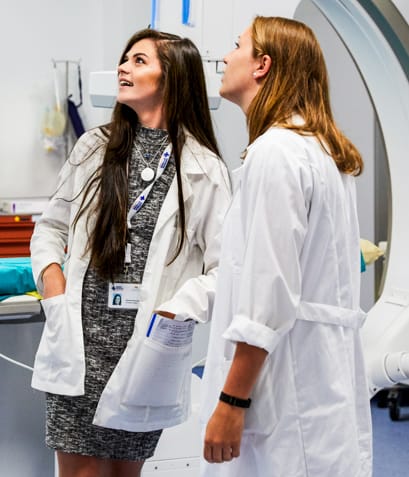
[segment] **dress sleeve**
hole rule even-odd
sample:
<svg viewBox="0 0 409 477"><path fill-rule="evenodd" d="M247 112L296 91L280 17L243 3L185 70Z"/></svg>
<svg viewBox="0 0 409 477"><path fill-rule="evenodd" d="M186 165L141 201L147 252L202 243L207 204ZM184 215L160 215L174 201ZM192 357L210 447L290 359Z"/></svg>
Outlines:
<svg viewBox="0 0 409 477"><path fill-rule="evenodd" d="M308 225L308 199L312 186L312 178L309 166L300 151L278 141L267 144L255 144L247 156L242 178L240 204L244 243L241 272L237 279L237 301L233 318L223 337L234 342L245 342L272 352L283 335L291 329L295 321L295 311L300 299L302 284L300 257Z"/></svg>

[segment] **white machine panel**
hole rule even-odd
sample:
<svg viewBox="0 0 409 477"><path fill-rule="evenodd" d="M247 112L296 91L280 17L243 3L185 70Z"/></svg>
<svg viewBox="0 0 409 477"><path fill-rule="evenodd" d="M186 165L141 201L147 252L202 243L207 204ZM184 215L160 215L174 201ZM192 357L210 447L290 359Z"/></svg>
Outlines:
<svg viewBox="0 0 409 477"><path fill-rule="evenodd" d="M89 91L92 105L96 107L112 108L114 107L118 91L117 71L99 71L97 72L91 72L89 79Z"/></svg>

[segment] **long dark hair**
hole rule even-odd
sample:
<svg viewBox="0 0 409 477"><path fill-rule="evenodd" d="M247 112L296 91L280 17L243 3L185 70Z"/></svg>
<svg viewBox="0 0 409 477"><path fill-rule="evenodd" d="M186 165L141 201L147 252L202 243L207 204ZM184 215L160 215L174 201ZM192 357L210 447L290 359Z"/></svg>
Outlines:
<svg viewBox="0 0 409 477"><path fill-rule="evenodd" d="M291 129L302 135L316 135L323 147L327 149L341 172L359 175L363 168L363 162L360 154L354 145L343 134L335 124L330 104L327 70L321 48L312 30L304 24L295 20L277 17L266 17L256 16L252 25L253 54L255 58L268 54L271 58L271 67L264 80L260 89L250 105L247 114L250 143L273 125ZM291 117L295 113L300 115L305 122L300 125L292 124Z"/></svg>
<svg viewBox="0 0 409 477"><path fill-rule="evenodd" d="M211 120L202 61L198 50L191 40L174 35L150 29L146 29L138 32L130 38L120 58L120 64L124 61L124 57L134 44L144 39L151 39L155 44L162 71L161 86L163 90L164 113L175 161L178 190L179 216L179 238L173 259L177 257L184 245L186 222L181 171L181 152L186 139L185 131L189 132L198 142L220 157L218 148ZM90 207L96 218L95 226L91 232L89 245L91 256L91 263L101 278L112 279L122 271L127 237L127 224L126 220L128 199L127 164L130 157L139 120L137 114L125 104L116 103L112 117L112 122L101 129L107 138L107 143L102 165L85 190L82 206L76 220ZM97 192L97 201L91 205L90 196Z"/></svg>

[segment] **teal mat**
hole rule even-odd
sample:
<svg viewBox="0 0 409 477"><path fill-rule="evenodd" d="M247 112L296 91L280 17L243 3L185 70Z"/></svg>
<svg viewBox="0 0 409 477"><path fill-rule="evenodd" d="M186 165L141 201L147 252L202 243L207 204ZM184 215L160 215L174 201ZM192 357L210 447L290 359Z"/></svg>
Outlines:
<svg viewBox="0 0 409 477"><path fill-rule="evenodd" d="M36 288L32 274L31 261L30 257L23 257L21 258L0 258L0 301L10 296L23 294L27 292L34 291Z"/></svg>

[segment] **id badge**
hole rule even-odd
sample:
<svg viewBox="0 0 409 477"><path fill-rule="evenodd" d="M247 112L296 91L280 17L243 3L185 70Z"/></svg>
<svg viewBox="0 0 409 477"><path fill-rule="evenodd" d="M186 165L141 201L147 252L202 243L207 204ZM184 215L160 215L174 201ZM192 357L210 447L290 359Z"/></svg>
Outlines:
<svg viewBox="0 0 409 477"><path fill-rule="evenodd" d="M109 283L108 304L108 308L115 309L138 309L140 300L140 293L139 284L135 283Z"/></svg>

